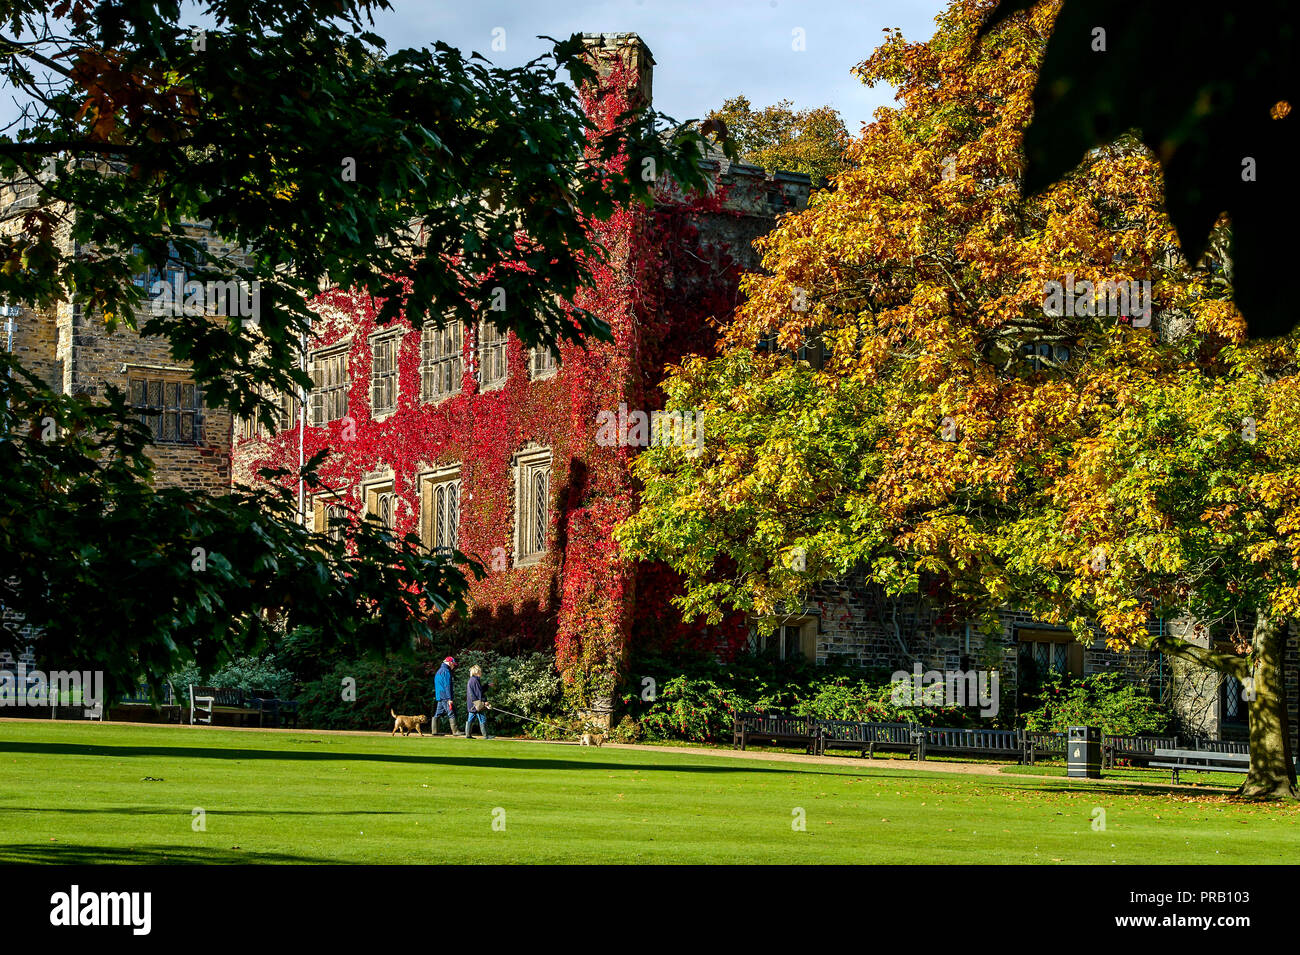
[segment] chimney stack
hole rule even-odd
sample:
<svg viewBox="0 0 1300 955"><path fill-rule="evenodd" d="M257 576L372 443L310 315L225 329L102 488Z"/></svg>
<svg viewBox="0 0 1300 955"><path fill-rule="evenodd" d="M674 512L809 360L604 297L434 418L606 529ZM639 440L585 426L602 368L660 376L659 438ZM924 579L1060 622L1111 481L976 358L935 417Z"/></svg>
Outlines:
<svg viewBox="0 0 1300 955"><path fill-rule="evenodd" d="M632 72L635 77L631 91L634 105L650 106L652 102L652 81L654 61L650 50L638 34L631 32L618 33L583 33L583 39L587 54L598 74L598 81L603 87L616 66L621 63Z"/></svg>

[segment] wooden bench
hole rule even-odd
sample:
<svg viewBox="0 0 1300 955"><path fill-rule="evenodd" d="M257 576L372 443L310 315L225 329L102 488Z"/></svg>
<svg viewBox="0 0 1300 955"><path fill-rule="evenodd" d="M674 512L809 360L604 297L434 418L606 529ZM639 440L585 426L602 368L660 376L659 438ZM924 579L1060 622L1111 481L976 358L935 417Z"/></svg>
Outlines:
<svg viewBox="0 0 1300 955"><path fill-rule="evenodd" d="M1234 753L1166 748L1158 748L1154 751L1152 760L1149 764L1150 768L1168 769L1172 771L1172 782L1178 785L1180 772L1194 771L1215 772L1248 773L1250 758L1249 753Z"/></svg>
<svg viewBox="0 0 1300 955"><path fill-rule="evenodd" d="M190 703L189 723L196 724L212 725L214 714L219 712L237 717L241 725L249 723L255 715L259 726L281 726L287 719L297 725L298 701L278 699L271 690L254 690L246 692L238 689L207 686L189 685Z"/></svg>
<svg viewBox="0 0 1300 955"><path fill-rule="evenodd" d="M1116 759L1121 758L1140 760L1145 764L1149 762L1158 748L1175 749L1178 745L1177 737L1105 735L1102 742L1103 768L1114 768Z"/></svg>
<svg viewBox="0 0 1300 955"><path fill-rule="evenodd" d="M1024 759L1026 764L1033 765L1038 757L1059 757L1064 758L1066 754L1066 736L1065 732L1037 731L1024 731L1022 735Z"/></svg>
<svg viewBox="0 0 1300 955"><path fill-rule="evenodd" d="M922 734L919 758L924 759L931 754L988 756L993 757L1014 757L1017 764L1024 760L1024 747L1021 730L973 729L960 729L937 727L924 727Z"/></svg>
<svg viewBox="0 0 1300 955"><path fill-rule="evenodd" d="M921 735L918 727L909 723L883 723L833 720L817 720L819 751L823 753L829 748L857 750L861 755L871 759L876 751L901 751L911 753L914 757L919 755Z"/></svg>
<svg viewBox="0 0 1300 955"><path fill-rule="evenodd" d="M733 745L743 750L752 742L759 741L776 743L798 743L804 745L806 752L813 754L819 750L818 730L814 718L808 717L772 716L755 714L736 718L733 730Z"/></svg>
<svg viewBox="0 0 1300 955"><path fill-rule="evenodd" d="M817 720L815 725L818 732L818 755L824 753L826 749L844 749L855 750L865 757L869 745L865 736L866 723L847 720Z"/></svg>
<svg viewBox="0 0 1300 955"><path fill-rule="evenodd" d="M1224 753L1249 754L1249 742L1245 740L1222 740L1194 739L1192 748L1199 751Z"/></svg>
<svg viewBox="0 0 1300 955"><path fill-rule="evenodd" d="M153 706L154 704L148 684L140 683L135 686L133 690L120 696L117 701L120 705L134 705ZM175 705L175 690L170 682L164 685L158 704L164 706Z"/></svg>
<svg viewBox="0 0 1300 955"><path fill-rule="evenodd" d="M139 683L107 704L100 718L133 722L182 722L184 715L184 706L171 683L167 682L163 685L159 699L155 701L151 696L148 684Z"/></svg>
<svg viewBox="0 0 1300 955"><path fill-rule="evenodd" d="M279 728L290 723L296 728L299 703L295 700L282 700L267 691L253 691L254 694L266 694L264 695L249 695L248 703L250 707L255 707L258 712L258 725Z"/></svg>
<svg viewBox="0 0 1300 955"><path fill-rule="evenodd" d="M215 712L219 709L224 712L233 712L243 714L250 714L256 711L244 705L242 690L207 686L189 685L190 704L189 709L189 721L190 725L199 724L212 725Z"/></svg>
<svg viewBox="0 0 1300 955"><path fill-rule="evenodd" d="M190 723L212 725L214 716L217 712L235 716L241 725L245 725L256 715L260 720L263 710L256 697L236 688L190 685Z"/></svg>

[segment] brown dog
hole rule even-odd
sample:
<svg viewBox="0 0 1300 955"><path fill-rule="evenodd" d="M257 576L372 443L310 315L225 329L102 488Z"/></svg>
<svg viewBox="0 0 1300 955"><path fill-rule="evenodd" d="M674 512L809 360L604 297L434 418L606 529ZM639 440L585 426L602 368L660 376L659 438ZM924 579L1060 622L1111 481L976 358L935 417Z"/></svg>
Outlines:
<svg viewBox="0 0 1300 955"><path fill-rule="evenodd" d="M390 709L390 713L395 719L393 730L389 735L394 735L400 730L404 737L413 731L418 735L423 735L422 726L428 722L428 715L408 716L400 716Z"/></svg>
<svg viewBox="0 0 1300 955"><path fill-rule="evenodd" d="M592 745L599 748L603 743L604 738L602 734L590 733L583 733L580 739L580 745L585 746Z"/></svg>

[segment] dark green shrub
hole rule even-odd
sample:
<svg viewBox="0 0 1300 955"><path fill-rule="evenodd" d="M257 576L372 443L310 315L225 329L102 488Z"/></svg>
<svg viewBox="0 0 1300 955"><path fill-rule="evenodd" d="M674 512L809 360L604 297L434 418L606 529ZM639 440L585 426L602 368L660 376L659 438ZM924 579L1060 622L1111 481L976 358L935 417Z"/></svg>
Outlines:
<svg viewBox="0 0 1300 955"><path fill-rule="evenodd" d="M298 692L301 725L322 728L381 729L392 722L389 709L405 715L432 714L435 707L434 675L448 653L445 648L426 647L407 655L339 662L317 679L304 683ZM490 733L505 735L528 734L537 724L500 712L507 711L536 719L553 720L559 717L560 681L551 655L533 652L513 659L490 651L466 651L454 654L458 664L454 672L453 693L458 729L464 727L466 686L471 665L481 666L486 699L500 710L487 713ZM355 687L355 699L348 699L351 688Z"/></svg>
<svg viewBox="0 0 1300 955"><path fill-rule="evenodd" d="M207 685L239 689L244 691L269 690L279 698L289 698L293 695L294 683L293 674L283 665L275 653L267 653L261 656L242 656L224 665L209 676L204 676L196 665L184 667L171 674L168 679L175 689L178 699L188 699L188 685Z"/></svg>
<svg viewBox="0 0 1300 955"><path fill-rule="evenodd" d="M487 714L490 733L505 735L529 735L544 738L556 738L554 734L562 732L555 726L546 727L546 723L564 724L562 735L569 735L567 724L561 713L561 681L556 669L553 655L536 652L514 657L503 656L493 651L470 650L456 655L457 665L454 675L454 698L459 719L465 704L465 694L471 666L481 666L485 698L495 708Z"/></svg>
<svg viewBox="0 0 1300 955"><path fill-rule="evenodd" d="M644 733L642 726L633 718L629 715L625 715L621 721L613 727L608 735L610 741L620 743L637 743L643 739Z"/></svg>
<svg viewBox="0 0 1300 955"><path fill-rule="evenodd" d="M1120 673L1106 672L1075 680L1052 672L1042 678L1035 696L1036 706L1023 713L1025 728L1032 731L1063 731L1073 725L1098 725L1106 733L1129 735L1141 733L1165 734L1172 723L1169 712L1145 690L1129 684Z"/></svg>
<svg viewBox="0 0 1300 955"><path fill-rule="evenodd" d="M680 739L692 741L703 741L730 738L737 713L771 708L775 698L769 695L752 696L711 680L680 675L669 680L658 688L657 697L638 720L646 737L652 739Z"/></svg>
<svg viewBox="0 0 1300 955"><path fill-rule="evenodd" d="M793 714L828 720L845 720L879 722L910 722L930 726L963 727L969 725L988 725L987 721L982 722L963 707L935 705L901 705L895 702L895 688L892 682L874 683L860 680L855 682L846 677L840 676L814 683L798 700L792 709Z"/></svg>
<svg viewBox="0 0 1300 955"><path fill-rule="evenodd" d="M321 678L304 683L298 693L300 724L307 727L333 729L379 730L392 727L391 710L403 715L432 714L434 665L428 655L421 654L413 658L365 659L339 662Z"/></svg>

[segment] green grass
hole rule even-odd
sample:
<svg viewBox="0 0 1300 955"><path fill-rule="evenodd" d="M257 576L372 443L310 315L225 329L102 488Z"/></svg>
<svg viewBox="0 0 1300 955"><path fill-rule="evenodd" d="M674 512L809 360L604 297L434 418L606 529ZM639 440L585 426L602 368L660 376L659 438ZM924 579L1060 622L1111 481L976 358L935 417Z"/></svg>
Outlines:
<svg viewBox="0 0 1300 955"><path fill-rule="evenodd" d="M910 768L902 761L824 765L739 759L718 753L667 753L506 741L355 736L17 721L0 723L0 862L317 862L362 863L510 862L1027 863L1260 863L1300 859L1300 808L1237 803L1227 797L1035 776L961 775ZM1106 810L1106 831L1092 831L1094 809ZM205 810L206 832L191 828L194 808ZM806 812L806 832L791 829L796 807ZM492 827L496 809L504 810L504 831Z"/></svg>

